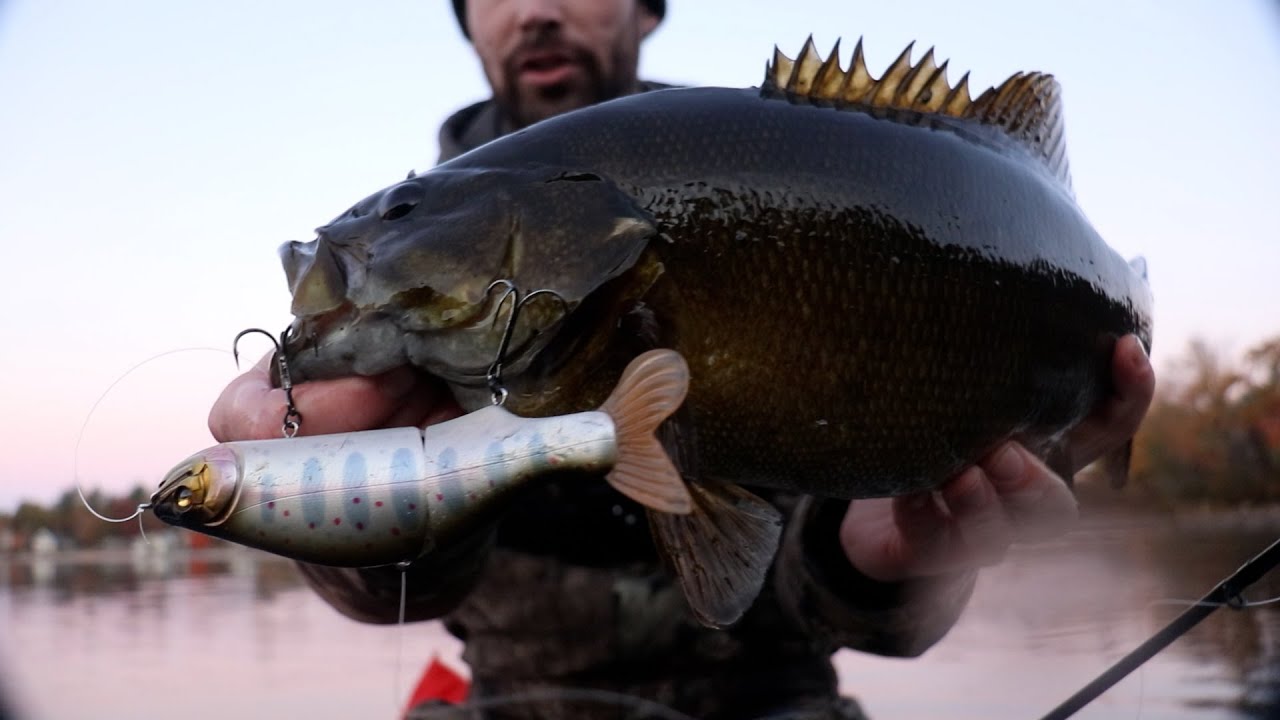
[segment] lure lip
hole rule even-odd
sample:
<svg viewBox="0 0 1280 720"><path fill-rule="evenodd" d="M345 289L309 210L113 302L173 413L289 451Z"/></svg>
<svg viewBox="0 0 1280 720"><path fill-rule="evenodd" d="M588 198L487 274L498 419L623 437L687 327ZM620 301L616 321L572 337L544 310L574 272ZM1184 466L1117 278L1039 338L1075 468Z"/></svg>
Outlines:
<svg viewBox="0 0 1280 720"><path fill-rule="evenodd" d="M170 470L151 497L150 503L156 516L170 524L184 526L215 526L226 520L236 505L241 485L242 472L239 454L230 445L222 444L201 451L191 456Z"/></svg>

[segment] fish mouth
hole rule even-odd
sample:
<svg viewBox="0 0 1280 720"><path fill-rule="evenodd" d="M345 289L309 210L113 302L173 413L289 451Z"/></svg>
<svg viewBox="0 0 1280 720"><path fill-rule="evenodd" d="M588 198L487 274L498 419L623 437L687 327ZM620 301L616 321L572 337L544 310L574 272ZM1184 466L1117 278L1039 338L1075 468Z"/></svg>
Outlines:
<svg viewBox="0 0 1280 720"><path fill-rule="evenodd" d="M509 328L514 297L502 292L489 292L485 301L477 304L451 327L430 329L404 325L401 311L394 309L363 311L349 303L331 312L301 318L287 331L281 348L291 383L351 376L376 376L408 366L416 372L462 390L464 397L455 398L467 406L475 404L472 391L491 388L490 376L496 369L509 377L523 372L553 337L570 310L568 304L527 294L513 326ZM282 367L278 356L271 369L273 385L283 387Z"/></svg>
<svg viewBox="0 0 1280 720"><path fill-rule="evenodd" d="M406 351L407 339L416 335L413 331L403 330L391 315L382 311L363 312L348 302L332 312L299 318L287 329L271 365L272 384L281 388L285 382L293 384L314 380L324 380L352 376L376 376L412 363Z"/></svg>

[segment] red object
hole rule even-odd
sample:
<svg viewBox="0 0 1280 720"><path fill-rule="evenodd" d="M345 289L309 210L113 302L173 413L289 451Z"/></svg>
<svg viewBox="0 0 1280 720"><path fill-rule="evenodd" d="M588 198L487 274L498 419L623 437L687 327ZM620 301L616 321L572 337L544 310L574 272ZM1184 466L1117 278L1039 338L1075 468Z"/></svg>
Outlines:
<svg viewBox="0 0 1280 720"><path fill-rule="evenodd" d="M470 686L469 680L433 656L423 673L406 706L406 712L416 706L434 701L440 701L450 704L459 704L466 700Z"/></svg>

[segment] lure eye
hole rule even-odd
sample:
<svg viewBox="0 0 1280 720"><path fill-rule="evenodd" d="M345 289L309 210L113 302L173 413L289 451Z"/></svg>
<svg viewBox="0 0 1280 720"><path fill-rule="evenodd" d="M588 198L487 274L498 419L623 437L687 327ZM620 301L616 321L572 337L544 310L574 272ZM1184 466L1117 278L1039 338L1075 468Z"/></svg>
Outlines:
<svg viewBox="0 0 1280 720"><path fill-rule="evenodd" d="M388 222L398 220L410 214L423 201L423 189L416 183L404 183L387 190L380 199L378 205L378 212L382 220Z"/></svg>
<svg viewBox="0 0 1280 720"><path fill-rule="evenodd" d="M220 517L225 518L234 505L240 479L240 468L238 456L233 449L220 445L202 451L181 463L169 472L161 486L152 497L151 501L157 516L166 522L188 526L212 524Z"/></svg>

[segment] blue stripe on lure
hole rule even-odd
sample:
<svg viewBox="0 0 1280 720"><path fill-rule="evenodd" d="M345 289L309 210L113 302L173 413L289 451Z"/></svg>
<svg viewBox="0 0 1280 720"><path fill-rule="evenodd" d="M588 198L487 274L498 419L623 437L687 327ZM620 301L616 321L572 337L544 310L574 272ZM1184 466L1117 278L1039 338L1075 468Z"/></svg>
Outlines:
<svg viewBox="0 0 1280 720"><path fill-rule="evenodd" d="M604 474L611 486L659 513L687 514L693 509L690 492L653 432L682 403L688 387L688 368L679 353L657 349L635 359L624 372L614 392L599 410L544 418L522 418L495 405L424 429L412 427L283 439L223 443L197 453L171 470L152 498L153 511L162 521L293 559L333 566L368 567L413 560L427 552L439 540L463 531L482 520L516 488L555 473Z"/></svg>

